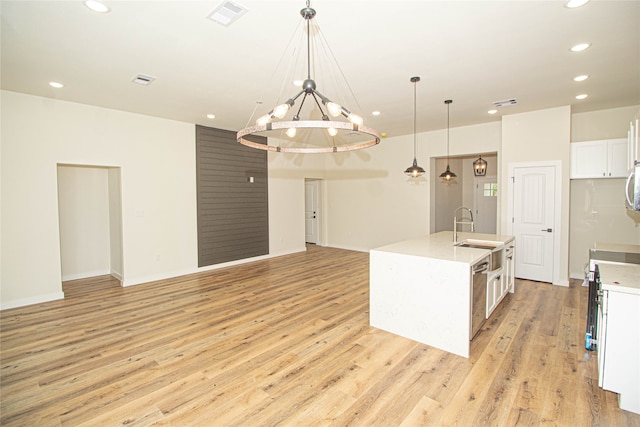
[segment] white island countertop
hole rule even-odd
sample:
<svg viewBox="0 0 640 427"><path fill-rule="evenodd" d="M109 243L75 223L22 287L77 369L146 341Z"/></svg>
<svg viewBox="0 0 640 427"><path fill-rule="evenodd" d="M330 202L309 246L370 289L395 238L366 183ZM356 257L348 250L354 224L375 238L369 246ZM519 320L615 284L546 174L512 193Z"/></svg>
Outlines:
<svg viewBox="0 0 640 427"><path fill-rule="evenodd" d="M490 251L476 248L459 247L454 245L453 236L453 232L449 231L443 231L434 234L414 239L399 242L372 249L381 252L387 252L405 255L421 257L472 264L486 256ZM467 239L492 242L497 242L505 244L513 240L513 236L477 233L465 232L458 232L457 244Z"/></svg>

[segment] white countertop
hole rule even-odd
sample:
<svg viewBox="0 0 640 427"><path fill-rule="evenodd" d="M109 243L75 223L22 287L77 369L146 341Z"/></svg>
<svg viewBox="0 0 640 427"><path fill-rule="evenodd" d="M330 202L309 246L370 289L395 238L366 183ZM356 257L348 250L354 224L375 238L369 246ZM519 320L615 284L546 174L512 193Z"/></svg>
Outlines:
<svg viewBox="0 0 640 427"><path fill-rule="evenodd" d="M445 231L418 238L395 243L372 249L374 251L387 252L420 257L436 259L469 264L474 264L490 253L488 249L471 248L454 246L452 231ZM468 239L489 241L504 244L513 240L513 236L465 232L458 232L458 242Z"/></svg>
<svg viewBox="0 0 640 427"><path fill-rule="evenodd" d="M634 264L615 264L603 263L598 265L603 290L627 293L636 295L640 295L640 265Z"/></svg>

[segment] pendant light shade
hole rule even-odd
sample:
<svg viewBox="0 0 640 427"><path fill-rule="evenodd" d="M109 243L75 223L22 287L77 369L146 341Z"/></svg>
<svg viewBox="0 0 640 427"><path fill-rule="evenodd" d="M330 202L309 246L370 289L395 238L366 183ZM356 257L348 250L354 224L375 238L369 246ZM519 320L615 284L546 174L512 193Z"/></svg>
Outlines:
<svg viewBox="0 0 640 427"><path fill-rule="evenodd" d="M440 178L442 178L447 181L449 181L458 176L453 172L450 170L450 166L448 163L446 169L441 175L440 173Z"/></svg>
<svg viewBox="0 0 640 427"><path fill-rule="evenodd" d="M409 167L403 172L407 175L414 178L421 176L426 172L424 168L420 167L417 163L416 152L417 141L416 128L416 84L420 81L420 77L415 76L410 79L414 86L414 134L414 155L413 162L412 166Z"/></svg>
<svg viewBox="0 0 640 427"><path fill-rule="evenodd" d="M449 159L449 110L450 104L454 101L450 100L445 100L444 102L447 106L447 166L445 171L441 175L440 173L440 178L444 179L445 181L449 181L457 177L455 173L450 170Z"/></svg>
<svg viewBox="0 0 640 427"><path fill-rule="evenodd" d="M478 159L473 162L474 174L476 176L485 176L487 171L487 162L479 156L479 159Z"/></svg>

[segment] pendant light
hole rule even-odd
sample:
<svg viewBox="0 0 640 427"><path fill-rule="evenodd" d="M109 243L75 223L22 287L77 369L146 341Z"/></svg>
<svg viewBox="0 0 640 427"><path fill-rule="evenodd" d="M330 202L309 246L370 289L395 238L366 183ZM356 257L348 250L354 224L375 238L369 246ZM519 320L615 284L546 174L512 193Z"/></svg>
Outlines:
<svg viewBox="0 0 640 427"><path fill-rule="evenodd" d="M449 112L450 104L454 101L450 100L445 100L444 102L447 106L447 166L445 171L441 175L440 173L440 178L442 178L446 181L450 181L458 176L450 170L449 159Z"/></svg>
<svg viewBox="0 0 640 427"><path fill-rule="evenodd" d="M417 164L416 151L416 142L417 138L416 131L416 84L420 81L420 77L416 76L409 79L414 85L414 127L413 131L414 135L414 153L413 164L404 171L405 174L413 178L421 176L425 173L425 170Z"/></svg>
<svg viewBox="0 0 640 427"><path fill-rule="evenodd" d="M487 171L487 163L480 155L478 159L473 162L474 174L476 176L485 176Z"/></svg>

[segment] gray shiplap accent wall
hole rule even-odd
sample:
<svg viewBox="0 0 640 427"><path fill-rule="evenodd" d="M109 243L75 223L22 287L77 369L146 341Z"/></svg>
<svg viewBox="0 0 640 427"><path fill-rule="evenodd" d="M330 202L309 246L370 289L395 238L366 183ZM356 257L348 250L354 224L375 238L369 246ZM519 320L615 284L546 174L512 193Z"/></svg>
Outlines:
<svg viewBox="0 0 640 427"><path fill-rule="evenodd" d="M236 132L206 127L197 125L196 130L197 215L198 219L198 267L211 265L268 254L269 248L268 217L267 155L266 151L245 147L236 141ZM249 182L252 176L254 183Z"/></svg>

